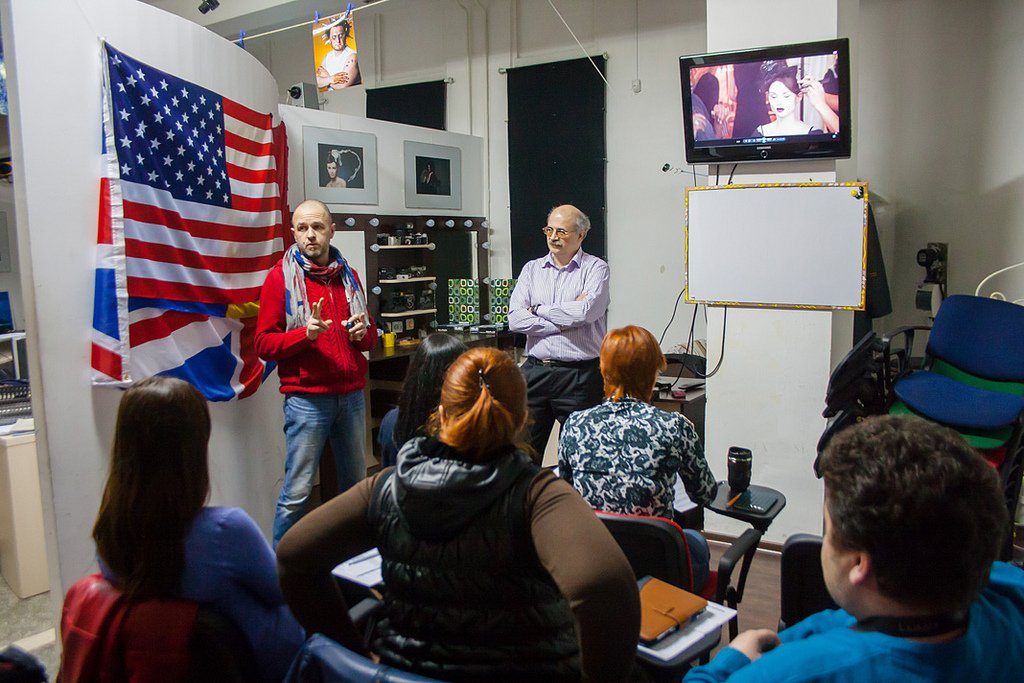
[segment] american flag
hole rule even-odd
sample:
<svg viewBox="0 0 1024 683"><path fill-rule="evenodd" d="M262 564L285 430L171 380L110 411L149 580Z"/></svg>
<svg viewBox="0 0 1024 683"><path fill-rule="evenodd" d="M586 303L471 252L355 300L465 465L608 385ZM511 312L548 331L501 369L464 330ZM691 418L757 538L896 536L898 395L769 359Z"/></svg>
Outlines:
<svg viewBox="0 0 1024 683"><path fill-rule="evenodd" d="M283 254L282 221L283 129L273 130L271 114L259 113L199 86L152 67L105 44L104 123L106 174L101 185L92 357L93 383L123 385L156 374L176 375L193 383L211 400L224 400L253 393L269 370L256 355L251 343L260 288L269 269Z"/></svg>

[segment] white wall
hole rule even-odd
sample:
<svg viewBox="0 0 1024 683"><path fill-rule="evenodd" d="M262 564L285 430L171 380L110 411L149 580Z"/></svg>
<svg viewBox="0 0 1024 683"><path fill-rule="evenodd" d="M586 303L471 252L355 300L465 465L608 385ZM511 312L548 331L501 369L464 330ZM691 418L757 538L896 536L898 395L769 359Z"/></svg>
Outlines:
<svg viewBox="0 0 1024 683"><path fill-rule="evenodd" d="M681 55L705 50L704 3L651 0L631 4L610 0L578 0L556 4L590 55L607 54L608 199L607 219L612 295L609 325L641 324L659 333L668 321L683 277L683 189L693 176L661 172L662 164L684 167L677 58ZM492 229L490 271L497 276L511 276L506 117L506 77L498 69L582 57L581 51L545 0L443 0L426 3L415 0L394 0L358 8L356 18L362 76L370 88L449 78L447 116L448 130L483 137L485 162L482 180ZM282 87L311 77L312 59L306 27L247 42L247 49L270 68ZM665 342L666 350L685 340L693 308L682 304ZM359 107L356 91L327 94L325 109L350 114ZM642 92L633 94L631 84L639 74ZM706 168L699 167L697 181L703 185ZM703 337L703 318L698 319L698 337Z"/></svg>
<svg viewBox="0 0 1024 683"><path fill-rule="evenodd" d="M612 298L609 310L609 325L640 324L660 335L683 284L683 202L685 185L694 182L692 174L663 173L662 166L684 167L678 56L707 50L708 40L705 4L655 0L632 3L609 0L578 0L557 5L588 54L607 54L607 226ZM545 0L441 1L396 0L363 8L357 14L362 75L370 88L448 77L448 129L486 137L487 206L492 228L491 273L511 276L506 115L506 78L498 69L581 57L580 48ZM717 425L708 423L709 453L713 470L724 479L726 446L736 443L759 449L762 482L787 490L794 481L807 495L796 493L774 533L777 539L792 531L820 529L820 487L809 473L817 437L824 425L820 412L831 356L832 314L811 312L799 315L778 313L800 331L780 340L772 322L762 325L733 316L728 338L742 342L727 352L722 376L732 378L709 392L709 405L724 408ZM750 21L721 21L717 49L836 36L837 4L809 2L797 11L820 19L814 24L779 19L775 31L749 29ZM768 172L772 182L834 179L834 163L811 163L740 168L737 178L754 181ZM685 341L693 309L683 302L663 343L667 350ZM812 379L794 380L791 369L814 357ZM716 361L722 319L711 312L714 341L711 362ZM755 362L750 347L777 354L770 364ZM769 386L752 394L745 379L759 376ZM736 530L712 516L708 525L715 530ZM707 184L706 167L698 167L697 184ZM696 336L706 336L703 316L698 317ZM770 412L756 409L764 400L774 407ZM633 93L632 81L640 80L640 93ZM708 13L721 4L707 4Z"/></svg>
<svg viewBox="0 0 1024 683"><path fill-rule="evenodd" d="M912 306L913 291L920 274L913 254L928 241L950 242L950 292L970 292L986 273L1024 259L1024 167L1017 122L1024 97L1024 86L1013 76L1024 62L1024 6L1011 0L963 3L952 0L841 0L826 4L834 16L830 32L811 35L805 21L793 21L794 12L751 12L760 26L762 44L846 34L853 42L855 141L853 160L838 163L839 180L869 180L872 192L888 199L895 224L892 259L886 264L896 309L879 328L926 321ZM663 162L682 167L676 56L706 49L704 3L579 1L557 3L590 53L608 52L608 239L612 276L611 325L636 322L660 333L681 283L682 259L670 259L681 248L682 176L657 172ZM416 79L420 74L451 77L448 118L451 129L483 135L487 141L489 212L494 232L491 271L505 275L509 267L507 171L504 79L497 68L579 57L579 49L543 0L506 0L421 3L397 0L361 10L357 17L383 16L376 35L384 59L400 48L400 60L414 53L420 61L403 69L368 65L363 75L371 85L391 85ZM389 26L419 6L421 21L427 4L443 17L440 34L457 47L438 45L438 31L402 32L404 44L388 47ZM640 9L640 95L632 95L629 85L635 74L636 43L632 31ZM837 351L849 342L849 319L838 316L830 322ZM684 338L690 312L684 305L666 339L666 347ZM1023 269L996 284L1012 296L1024 296ZM831 172L835 169L803 165L791 169L793 181ZM811 532L819 528L816 513L797 523ZM752 180L760 171L754 168L737 171L740 180ZM724 35L749 35L745 20ZM814 445L803 438L794 446L809 456ZM786 395L767 394L765 400L787 401ZM711 2L708 11L729 3ZM806 499L821 498L817 488ZM471 57L459 55L464 45Z"/></svg>
<svg viewBox="0 0 1024 683"><path fill-rule="evenodd" d="M89 366L98 191L100 178L101 47L99 35L139 59L267 112L276 110L276 85L268 72L250 55L193 24L133 0L18 2L0 3L11 100L11 143L18 170L14 188L23 301L33 383L33 401L55 615L69 584L95 567L91 529L106 471L113 422L120 391L91 388ZM275 380L244 402L212 405L213 431L211 446L212 503L243 506L266 530L270 527L284 456L280 401ZM54 183L54 158L68 171ZM53 35L62 35L60 50L53 50ZM53 73L61 73L59 89L54 86Z"/></svg>
<svg viewBox="0 0 1024 683"><path fill-rule="evenodd" d="M826 424L821 413L833 352L833 326L845 327L851 314L804 310L736 309L711 308L708 328L709 364L717 364L724 339L724 358L720 372L707 381L706 452L711 469L724 477L729 446L750 447L754 454L753 482L783 491L788 502L764 537L777 542L795 532L820 532L822 487L811 471L816 442ZM708 50L718 51L837 37L837 3L818 0L777 0L770 15L754 23L743 20L758 13L763 5L756 0L708 0ZM737 169L737 182L834 182L836 164L829 162L746 164ZM709 529L739 535L747 525L711 514L705 521ZM843 354L849 347L849 341L836 340ZM728 258L722 258L721 267L730 267ZM798 23L788 19L794 16L802 17Z"/></svg>
<svg viewBox="0 0 1024 683"><path fill-rule="evenodd" d="M279 112L287 131L289 154L289 182L288 193L289 205L294 207L304 199L303 127L323 128L372 133L376 136L378 199L376 204L329 204L333 212L376 213L406 215L431 215L480 216L483 211L483 139L473 136L339 114L331 112L281 105ZM405 167L404 144L406 140L459 148L461 155L462 181L462 208L458 210L407 208L405 204Z"/></svg>
<svg viewBox="0 0 1024 683"><path fill-rule="evenodd" d="M950 255L949 293L972 293L980 280L994 270L1024 260L1024 141L1018 133L1024 98L1024 83L1016 76L1024 65L1024 4L1011 0L989 0L967 4L952 0L861 0L858 153L858 172L891 201L896 215L895 263L887 263L895 309L890 326L926 322L926 314L913 310L913 292L924 271L914 263L915 252L929 241L949 242ZM1024 297L1024 268L992 284L1014 298Z"/></svg>
<svg viewBox="0 0 1024 683"><path fill-rule="evenodd" d="M1024 5L1013 0L982 0L973 4L949 0L839 0L839 33L852 38L855 128L854 159L837 164L839 180L867 179L874 193L888 200L895 218L894 257L886 264L897 310L877 328L927 321L924 314L913 310L913 292L922 272L914 262L915 251L929 241L950 242L950 292L970 292L988 272L1024 259L1024 193L1020 192L1024 144L1016 134L1024 87L1013 75L1024 60L1019 36L1024 25ZM676 56L706 48L704 3L646 0L636 3L601 0L579 0L557 4L591 53L609 53L608 135L608 240L615 295L610 315L613 326L628 320L616 302L646 295L645 286L624 275L639 268L652 275L653 302L637 321L660 332L678 288L682 263L668 260L680 238L682 176L655 172L665 162L682 167ZM510 267L507 218L507 169L505 125L505 82L497 67L579 57L579 50L544 0L394 0L360 8L356 15L362 36L364 76L372 87L449 76L449 129L479 135L487 139L489 210L495 230L492 272L505 275ZM311 59L304 35L301 41L274 43L271 70L289 84L298 80ZM767 42L783 42L799 24L782 13L760 13L758 23L779 19L766 27ZM641 93L633 96L629 86L635 71L636 45L633 33L638 9L641 32L639 44ZM1023 269L993 284L1024 297ZM665 344L683 338L689 311L683 310ZM636 224L643 226L643 236L627 237ZM248 48L261 57L257 40Z"/></svg>

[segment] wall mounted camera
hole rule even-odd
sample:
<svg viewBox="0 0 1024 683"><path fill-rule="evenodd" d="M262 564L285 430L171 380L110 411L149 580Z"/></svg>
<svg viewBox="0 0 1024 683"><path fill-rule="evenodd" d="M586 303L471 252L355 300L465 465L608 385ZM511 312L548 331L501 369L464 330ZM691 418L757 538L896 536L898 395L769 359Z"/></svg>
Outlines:
<svg viewBox="0 0 1024 683"><path fill-rule="evenodd" d="M927 311L932 319L937 315L938 309L946 295L946 288L948 273L948 244L944 243L931 242L917 252L916 257L917 263L925 269L924 281L919 284L915 293L915 306L918 310Z"/></svg>
<svg viewBox="0 0 1024 683"><path fill-rule="evenodd" d="M217 9L220 5L220 0L202 0L199 5L198 9L200 13L205 14L213 10Z"/></svg>
<svg viewBox="0 0 1024 683"><path fill-rule="evenodd" d="M315 84L309 83L296 83L289 87L287 91L289 101L287 103L293 106L315 109L319 109L318 92Z"/></svg>

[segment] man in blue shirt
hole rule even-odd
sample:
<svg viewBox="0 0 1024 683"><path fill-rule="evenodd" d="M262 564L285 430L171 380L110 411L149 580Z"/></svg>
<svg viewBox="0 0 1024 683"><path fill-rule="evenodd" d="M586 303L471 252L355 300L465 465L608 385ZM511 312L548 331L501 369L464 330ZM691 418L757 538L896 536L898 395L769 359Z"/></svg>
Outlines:
<svg viewBox="0 0 1024 683"><path fill-rule="evenodd" d="M1024 571L996 560L1008 529L1007 510L996 471L953 431L912 416L879 416L852 427L835 437L822 457L821 468L825 484L825 530L821 559L826 588L842 609L818 613L779 634L763 629L742 633L709 664L691 671L684 681L1010 681L1024 678Z"/></svg>

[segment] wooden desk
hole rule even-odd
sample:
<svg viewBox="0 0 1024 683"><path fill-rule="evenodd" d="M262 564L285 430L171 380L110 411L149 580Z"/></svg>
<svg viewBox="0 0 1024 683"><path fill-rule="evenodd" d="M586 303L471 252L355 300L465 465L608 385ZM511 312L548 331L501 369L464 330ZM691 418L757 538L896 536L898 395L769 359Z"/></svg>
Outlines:
<svg viewBox="0 0 1024 683"><path fill-rule="evenodd" d="M419 343L407 345L403 344L386 349L380 344L369 352L369 380L380 380L403 381L408 367L409 359L419 347ZM484 346L492 346L504 349L512 348L514 341L513 333L506 331L501 332L477 334L471 333L448 333L460 340L469 347Z"/></svg>
<svg viewBox="0 0 1024 683"><path fill-rule="evenodd" d="M370 422L369 428L372 429L391 407L397 405L401 394L401 386L407 373L411 357L419 347L418 344L400 345L386 349L379 345L369 352L369 365L367 389L367 403ZM506 332L477 334L467 333L455 333L451 335L469 347L490 346L506 349L512 349L514 342L514 334Z"/></svg>
<svg viewBox="0 0 1024 683"><path fill-rule="evenodd" d="M686 390L685 396L681 398L673 397L670 391L658 391L652 399L652 404L660 409L672 412L678 411L685 416L692 422L697 433L703 444L705 433L706 389L704 383ZM677 378L663 376L658 378L658 382L670 382ZM682 378L681 382L693 382L692 379Z"/></svg>

